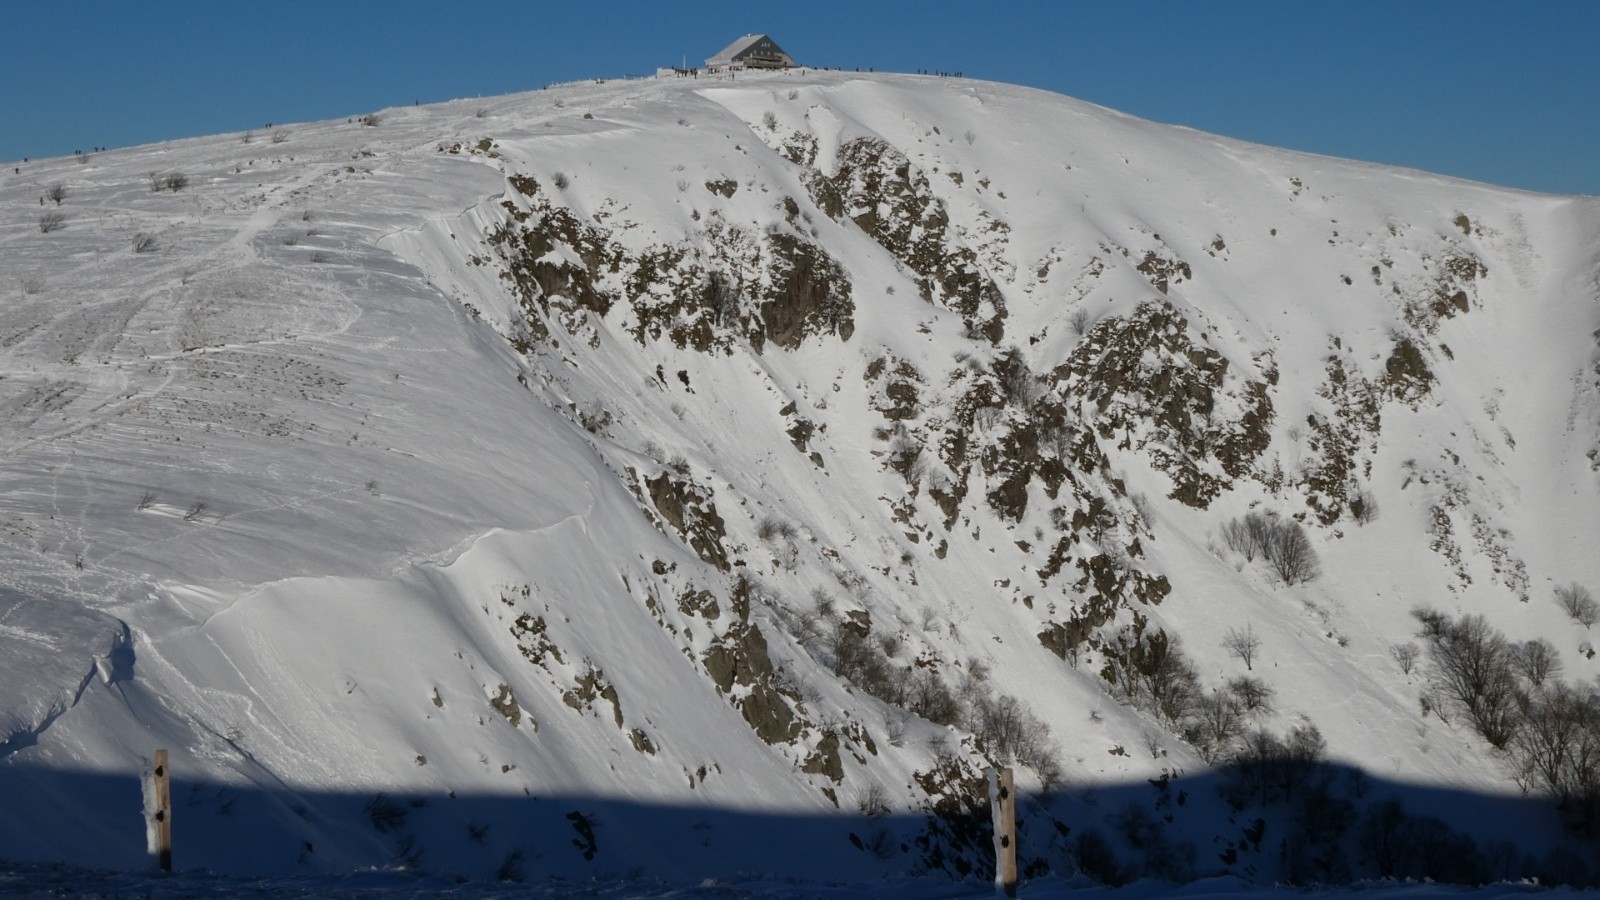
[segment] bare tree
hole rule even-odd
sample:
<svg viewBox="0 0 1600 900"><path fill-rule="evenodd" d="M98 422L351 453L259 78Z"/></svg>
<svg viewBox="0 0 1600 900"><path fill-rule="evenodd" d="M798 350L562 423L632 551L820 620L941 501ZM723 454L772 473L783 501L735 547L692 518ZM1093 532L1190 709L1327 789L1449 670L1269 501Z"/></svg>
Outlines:
<svg viewBox="0 0 1600 900"><path fill-rule="evenodd" d="M155 236L147 232L137 232L131 240L131 247L134 253L144 253L154 251L157 247L157 242Z"/></svg>
<svg viewBox="0 0 1600 900"><path fill-rule="evenodd" d="M1272 711L1272 700L1276 692L1259 678L1252 676L1242 676L1228 681L1227 688L1243 711L1247 713L1268 713Z"/></svg>
<svg viewBox="0 0 1600 900"><path fill-rule="evenodd" d="M1253 659L1261 644L1259 637L1254 634L1252 625L1247 623L1246 629L1229 628L1221 644L1227 652L1245 663L1248 671L1253 671Z"/></svg>
<svg viewBox="0 0 1600 900"><path fill-rule="evenodd" d="M64 213L57 211L52 211L41 214L39 221L39 229L41 233L49 233L61 228L64 224L66 217Z"/></svg>
<svg viewBox="0 0 1600 900"><path fill-rule="evenodd" d="M1456 621L1447 621L1438 634L1429 636L1430 657L1433 663L1430 678L1435 690L1463 710L1483 737L1496 747L1503 747L1515 731L1519 716L1516 701L1517 687L1512 668L1512 655L1509 642L1480 615L1467 615Z"/></svg>
<svg viewBox="0 0 1600 900"><path fill-rule="evenodd" d="M1300 523L1288 522L1276 529L1263 553L1286 586L1313 580L1320 574L1320 564L1315 550Z"/></svg>
<svg viewBox="0 0 1600 900"><path fill-rule="evenodd" d="M1411 674L1420 655L1420 648L1415 643L1407 642L1406 643L1396 644L1391 647L1391 654L1404 674Z"/></svg>
<svg viewBox="0 0 1600 900"><path fill-rule="evenodd" d="M1539 638L1511 645L1511 666L1534 688L1540 688L1547 679L1558 677L1562 667L1557 650L1551 642L1543 638Z"/></svg>
<svg viewBox="0 0 1600 900"><path fill-rule="evenodd" d="M1597 603L1588 589L1574 581L1566 585L1558 586L1555 590L1555 598L1559 606L1575 621L1588 628L1600 619L1600 603Z"/></svg>
<svg viewBox="0 0 1600 900"><path fill-rule="evenodd" d="M1229 753L1235 740L1244 731L1244 722L1239 705L1231 694L1220 690L1214 690L1198 701L1195 717L1189 727L1185 729L1185 736L1206 762L1214 762Z"/></svg>
<svg viewBox="0 0 1600 900"><path fill-rule="evenodd" d="M45 196L59 206L68 195L68 191L66 187L63 183L58 182L51 185L47 190Z"/></svg>

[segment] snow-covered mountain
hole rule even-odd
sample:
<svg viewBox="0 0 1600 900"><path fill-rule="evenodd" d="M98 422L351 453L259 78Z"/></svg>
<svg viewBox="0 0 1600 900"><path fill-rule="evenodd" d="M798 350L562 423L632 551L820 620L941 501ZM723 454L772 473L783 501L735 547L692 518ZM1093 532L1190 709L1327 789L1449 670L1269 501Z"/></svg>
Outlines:
<svg viewBox="0 0 1600 900"><path fill-rule="evenodd" d="M1522 717L1595 680L1586 590L1600 578L1600 199L1536 195L1257 146L1143 121L1052 94L962 79L813 72L587 84L11 166L0 179L0 686L0 858L144 866L139 774L156 747L172 751L177 864L240 872L338 871L391 864L474 878L765 873L815 878L982 872L989 863L984 767L1014 763L1025 791L1021 851L1030 871L1328 880L1371 875L1586 877L1588 845L1565 835ZM1462 649L1486 651L1487 688L1462 691L1450 677ZM1600 747L1592 714L1552 747ZM1564 795L1569 826L1594 799L1584 780Z"/></svg>

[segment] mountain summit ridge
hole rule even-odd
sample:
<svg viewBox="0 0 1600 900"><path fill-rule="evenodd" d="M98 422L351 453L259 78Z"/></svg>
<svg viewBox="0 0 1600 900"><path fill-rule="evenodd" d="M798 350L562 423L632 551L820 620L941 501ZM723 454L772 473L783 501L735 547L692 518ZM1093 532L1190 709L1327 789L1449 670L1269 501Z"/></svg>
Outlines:
<svg viewBox="0 0 1600 900"><path fill-rule="evenodd" d="M1043 92L960 79L815 72L588 84L35 163L0 182L4 275L20 289L0 318L0 399L7 416L0 647L10 689L0 707L0 832L15 858L140 865L144 847L126 812L60 781L63 773L129 779L158 745L192 786L182 813L210 832L190 858L217 870L286 872L391 864L461 875L701 874L739 858L795 876L982 871L983 767L1013 764L1026 791L1029 866L1089 871L1088 832L1140 874L1336 879L1320 859L1237 837L1243 823L1299 837L1292 793L1167 789L1274 742L1417 790L1407 814L1443 817L1528 782L1437 686L1439 636L1477 616L1515 645L1548 639L1571 683L1593 681L1588 631L1555 601L1557 587L1600 585L1590 548L1600 531L1600 200L1539 195L1252 145L1149 122ZM1450 825L1537 859L1564 840L1549 808L1526 803L1499 819ZM755 834L716 827L718 810L805 819L816 858L758 853ZM651 850L656 816L630 822L626 805L704 811L703 833L671 854ZM1322 787L1372 822L1383 812L1343 773ZM65 219L47 230L32 196L59 182ZM1398 874L1359 854L1345 877ZM1352 827L1313 846L1355 848Z"/></svg>

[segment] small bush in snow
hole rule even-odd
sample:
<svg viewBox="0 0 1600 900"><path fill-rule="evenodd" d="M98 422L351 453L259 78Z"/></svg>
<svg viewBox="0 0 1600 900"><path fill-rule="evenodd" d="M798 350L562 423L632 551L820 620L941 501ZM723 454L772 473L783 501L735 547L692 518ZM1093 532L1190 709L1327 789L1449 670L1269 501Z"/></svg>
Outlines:
<svg viewBox="0 0 1600 900"><path fill-rule="evenodd" d="M51 185L46 192L45 197L59 206L68 194L67 187L62 183L58 182Z"/></svg>
<svg viewBox="0 0 1600 900"><path fill-rule="evenodd" d="M1353 518L1360 524L1369 524L1377 519L1378 513L1378 504L1376 498L1371 491L1362 490L1357 493L1354 498L1349 501L1349 508Z"/></svg>
<svg viewBox="0 0 1600 900"><path fill-rule="evenodd" d="M1574 621L1588 628L1600 619L1600 606L1587 588L1574 582L1555 588L1555 600L1565 613Z"/></svg>
<svg viewBox="0 0 1600 900"><path fill-rule="evenodd" d="M1399 666L1403 674L1411 674L1420 655L1420 649L1415 643L1407 642L1393 645L1391 649L1391 654Z"/></svg>
<svg viewBox="0 0 1600 900"><path fill-rule="evenodd" d="M146 232L138 232L131 238L131 249L136 253L142 253L151 252L157 249L157 241L154 235Z"/></svg>
<svg viewBox="0 0 1600 900"><path fill-rule="evenodd" d="M41 233L50 233L61 228L64 224L66 220L65 214L57 211L52 211L41 214L39 221L39 229Z"/></svg>
<svg viewBox="0 0 1600 900"><path fill-rule="evenodd" d="M789 522L775 517L768 516L759 521L757 528L757 537L763 541L771 541L777 539L793 540L797 533L795 526Z"/></svg>
<svg viewBox="0 0 1600 900"><path fill-rule="evenodd" d="M552 184L558 189L564 189L568 187L570 183L570 178L566 173L558 171L552 174Z"/></svg>
<svg viewBox="0 0 1600 900"><path fill-rule="evenodd" d="M385 793L378 793L364 807L374 828L380 832L386 833L397 830L404 826L408 812L407 808L389 798Z"/></svg>
<svg viewBox="0 0 1600 900"><path fill-rule="evenodd" d="M1243 712L1251 714L1263 714L1272 712L1272 700L1276 692L1259 678L1252 676L1243 676L1228 680L1227 689Z"/></svg>
<svg viewBox="0 0 1600 900"><path fill-rule="evenodd" d="M1068 322L1071 332L1076 336L1081 337L1086 334L1089 329L1090 319L1090 314L1088 310L1084 308L1079 308L1070 315Z"/></svg>
<svg viewBox="0 0 1600 900"><path fill-rule="evenodd" d="M1222 642L1222 646L1228 653L1246 664L1248 671L1253 669L1253 659L1259 649L1261 641L1253 632L1253 626L1247 624L1246 628L1242 630L1235 628L1229 629Z"/></svg>

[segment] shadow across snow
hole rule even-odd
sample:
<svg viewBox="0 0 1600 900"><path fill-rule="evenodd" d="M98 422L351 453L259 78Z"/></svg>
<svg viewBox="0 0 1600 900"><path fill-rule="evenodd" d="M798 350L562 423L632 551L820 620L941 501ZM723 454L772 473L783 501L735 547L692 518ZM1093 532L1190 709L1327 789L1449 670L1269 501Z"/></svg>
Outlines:
<svg viewBox="0 0 1600 900"><path fill-rule="evenodd" d="M921 874L984 879L991 877L990 828L985 808L935 822L926 812L810 814L712 805L675 805L598 796L341 791L193 781L176 772L172 788L175 865L180 869L244 875L341 875L364 870L401 870L466 880L781 878L859 881ZM1537 876L1544 883L1590 884L1595 877L1594 844L1563 837L1558 812L1548 800L1401 784L1339 766L1318 763L1283 781L1283 773L1242 773L1235 768L1133 783L1067 786L1056 793L1020 798L1019 845L1023 869L1029 875L1082 873L1113 884L1154 877L1178 882L1228 874L1257 883L1335 883L1385 876L1475 883ZM12 760L0 766L0 860L131 870L149 868L139 776L60 771Z"/></svg>

